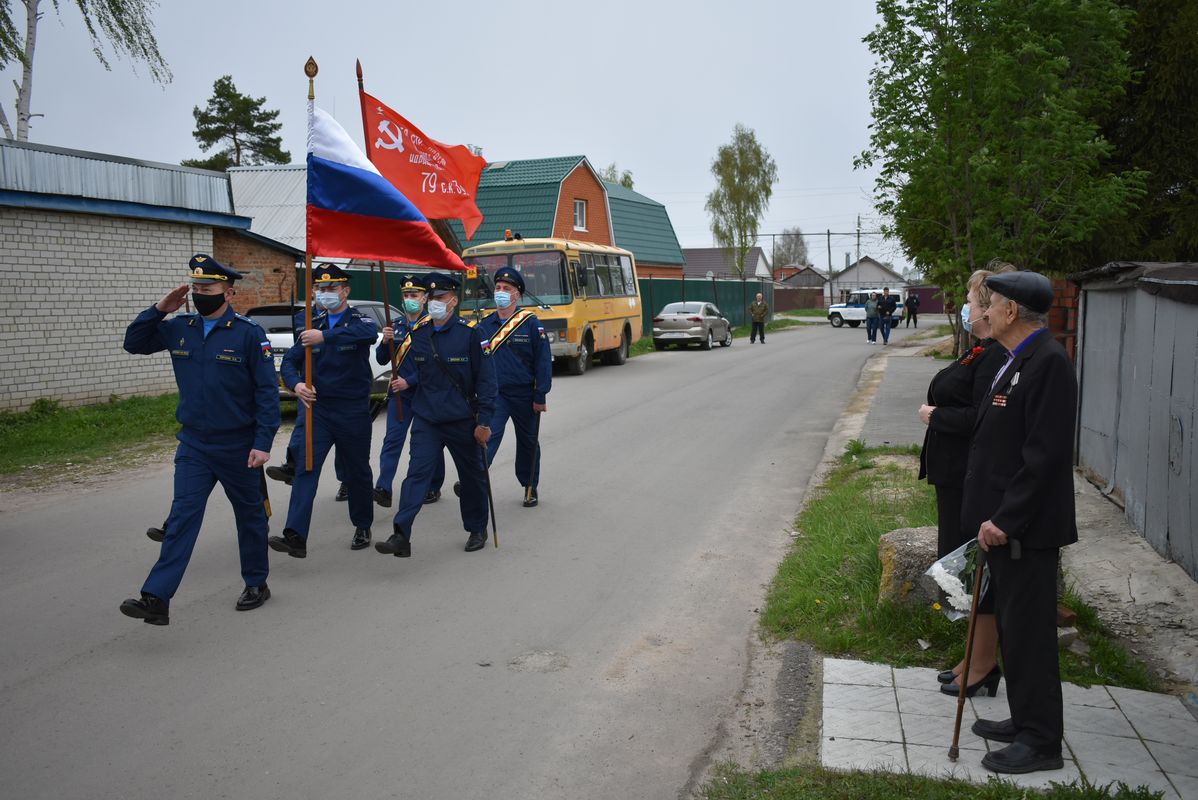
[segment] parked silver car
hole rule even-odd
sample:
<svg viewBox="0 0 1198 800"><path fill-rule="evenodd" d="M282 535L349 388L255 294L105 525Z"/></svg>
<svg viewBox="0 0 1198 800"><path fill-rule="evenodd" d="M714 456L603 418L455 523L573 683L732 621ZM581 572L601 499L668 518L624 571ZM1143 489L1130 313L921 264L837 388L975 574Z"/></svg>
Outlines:
<svg viewBox="0 0 1198 800"><path fill-rule="evenodd" d="M693 342L698 342L703 350L710 350L715 342L726 348L732 344L732 325L713 303L698 301L668 303L660 313L653 318L653 339L655 348L660 351L670 344L674 344L682 348Z"/></svg>

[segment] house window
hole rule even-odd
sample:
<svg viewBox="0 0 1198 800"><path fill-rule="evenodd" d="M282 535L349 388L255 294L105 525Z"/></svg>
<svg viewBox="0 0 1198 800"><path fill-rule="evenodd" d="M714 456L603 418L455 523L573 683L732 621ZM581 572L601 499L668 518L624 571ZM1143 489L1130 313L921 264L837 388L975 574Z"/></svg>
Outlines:
<svg viewBox="0 0 1198 800"><path fill-rule="evenodd" d="M579 231L586 231L586 207L587 205L585 200L576 199L574 202L574 230Z"/></svg>

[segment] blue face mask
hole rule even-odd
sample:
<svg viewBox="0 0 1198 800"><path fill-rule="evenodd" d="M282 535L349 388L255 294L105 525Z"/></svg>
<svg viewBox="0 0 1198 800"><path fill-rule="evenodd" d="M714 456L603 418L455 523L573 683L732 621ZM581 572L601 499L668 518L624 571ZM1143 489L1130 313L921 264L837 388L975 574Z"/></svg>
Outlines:
<svg viewBox="0 0 1198 800"><path fill-rule="evenodd" d="M336 292L323 292L317 291L314 298L316 303L323 308L330 311L337 309L341 304L341 296Z"/></svg>
<svg viewBox="0 0 1198 800"><path fill-rule="evenodd" d="M512 298L510 292L504 291L496 291L494 294L494 298L497 308L506 308L511 304Z"/></svg>
<svg viewBox="0 0 1198 800"><path fill-rule="evenodd" d="M420 312L422 305L421 301L416 299L406 298L403 301L403 306L406 313L414 315Z"/></svg>
<svg viewBox="0 0 1198 800"><path fill-rule="evenodd" d="M437 300L430 300L428 304L428 311L434 320L439 321L444 320L448 315L448 307L445 302Z"/></svg>
<svg viewBox="0 0 1198 800"><path fill-rule="evenodd" d="M961 317L963 326L968 333L972 334L972 325L970 319L970 310L971 312L970 304L966 303L961 308Z"/></svg>

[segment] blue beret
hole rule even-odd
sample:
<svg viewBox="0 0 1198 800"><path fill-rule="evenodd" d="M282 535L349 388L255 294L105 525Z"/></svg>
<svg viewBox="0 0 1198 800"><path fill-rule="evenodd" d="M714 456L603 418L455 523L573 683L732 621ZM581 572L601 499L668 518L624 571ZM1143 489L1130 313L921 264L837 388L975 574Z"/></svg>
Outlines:
<svg viewBox="0 0 1198 800"><path fill-rule="evenodd" d="M209 284L217 282L226 282L230 284L234 281L242 278L241 274L233 268L223 265L210 256L202 253L193 255L189 262L190 282L198 284Z"/></svg>
<svg viewBox="0 0 1198 800"><path fill-rule="evenodd" d="M455 292L460 286L460 282L456 279L447 274L439 272L433 272L426 275L426 282L430 295L437 296L444 293Z"/></svg>
<svg viewBox="0 0 1198 800"><path fill-rule="evenodd" d="M496 283L500 281L504 281L513 285L519 290L522 295L525 291L525 285L522 276L518 271L511 267L505 266L496 271L492 282Z"/></svg>
<svg viewBox="0 0 1198 800"><path fill-rule="evenodd" d="M984 284L993 291L1038 313L1047 313L1051 308L1054 295L1051 282L1046 276L1030 271L1018 271L993 275L985 279Z"/></svg>

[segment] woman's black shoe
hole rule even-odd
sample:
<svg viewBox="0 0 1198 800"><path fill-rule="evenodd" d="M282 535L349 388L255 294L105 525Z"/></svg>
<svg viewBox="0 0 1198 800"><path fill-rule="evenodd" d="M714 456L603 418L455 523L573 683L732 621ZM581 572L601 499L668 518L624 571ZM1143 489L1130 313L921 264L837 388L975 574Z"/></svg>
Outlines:
<svg viewBox="0 0 1198 800"><path fill-rule="evenodd" d="M955 683L957 676L952 669L949 669L938 673L937 679L939 683L944 684Z"/></svg>
<svg viewBox="0 0 1198 800"><path fill-rule="evenodd" d="M976 683L966 687L965 697L973 697L980 691L984 689L988 695L992 697L996 696L999 683L1002 677L1001 669L996 665L987 675ZM941 686L941 692L953 696L958 696L960 692L960 685L955 681Z"/></svg>

